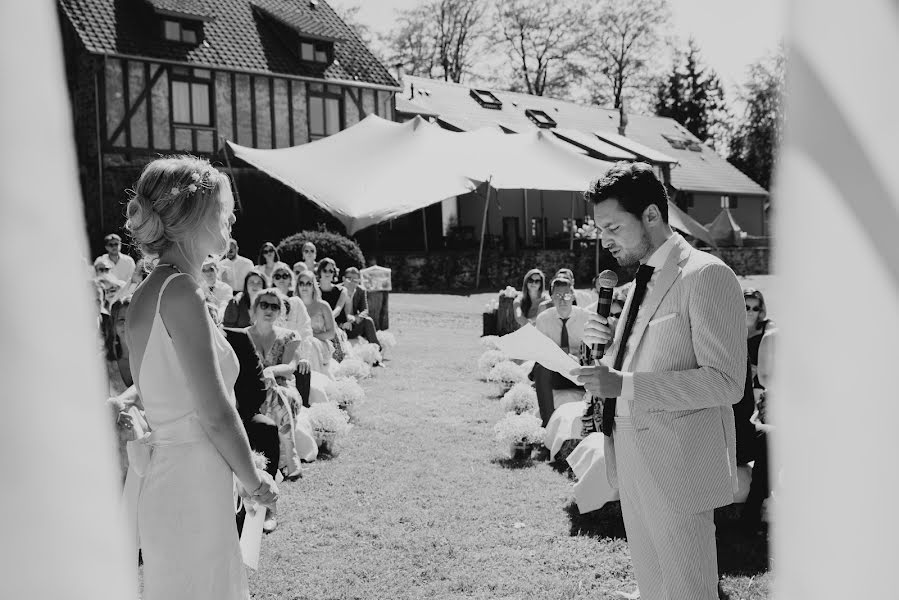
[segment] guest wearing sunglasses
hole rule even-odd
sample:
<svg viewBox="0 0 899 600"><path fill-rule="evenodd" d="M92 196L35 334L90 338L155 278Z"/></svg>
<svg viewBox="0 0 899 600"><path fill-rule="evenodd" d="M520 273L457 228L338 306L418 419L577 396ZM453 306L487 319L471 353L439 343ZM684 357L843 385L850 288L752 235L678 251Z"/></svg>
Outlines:
<svg viewBox="0 0 899 600"><path fill-rule="evenodd" d="M229 301L225 309L222 321L223 326L227 328L241 328L249 326L252 320L251 315L252 304L258 294L264 289L268 287L268 279L261 270L253 269L246 274L243 283L243 289Z"/></svg>
<svg viewBox="0 0 899 600"><path fill-rule="evenodd" d="M528 271L524 278L520 295L513 302L513 308L515 319L520 327L528 323L533 325L538 315L541 311L541 303L550 299L545 289L545 274L539 269L535 268Z"/></svg>
<svg viewBox="0 0 899 600"><path fill-rule="evenodd" d="M753 387L757 389L764 389L757 377L757 372L759 360L759 346L766 331L775 328L774 322L767 318L767 313L765 300L761 291L753 288L745 288L743 292L746 314L747 339L749 360L752 368L753 380Z"/></svg>
<svg viewBox="0 0 899 600"><path fill-rule="evenodd" d="M104 241L105 248L107 252L99 257L95 260L95 266L100 262L104 262L110 265L110 273L117 279L126 282L130 280L135 267L135 261L129 256L120 252L122 244L122 238L117 234L113 233L105 236Z"/></svg>
<svg viewBox="0 0 899 600"><path fill-rule="evenodd" d="M334 260L329 258L325 258L318 262L316 274L322 298L331 308L337 327L334 338L330 341L334 347L334 357L340 362L348 351L348 339L345 331L342 327L347 321L346 313L349 296L344 288L334 283L337 279L339 271Z"/></svg>
<svg viewBox="0 0 899 600"><path fill-rule="evenodd" d="M582 333L587 322L589 313L584 309L573 305L575 299L572 281L560 275L551 281L551 298L554 306L538 314L535 327L558 345L567 353L574 356L576 360L580 360L582 343ZM546 368L538 363L534 368L533 373L540 414L544 428L548 422L555 408L554 401L554 390L579 388L579 386L562 375Z"/></svg>
<svg viewBox="0 0 899 600"><path fill-rule="evenodd" d="M274 287L287 297L286 309L275 325L292 330L299 334L304 343L312 338L312 330L308 312L305 306L295 291L295 281L294 274L285 266L279 266L274 269L273 280Z"/></svg>
<svg viewBox="0 0 899 600"><path fill-rule="evenodd" d="M280 265L287 266L285 263L281 262L280 255L273 243L269 242L265 242L261 247L257 262L257 269L261 270L270 281L273 275L275 267Z"/></svg>
<svg viewBox="0 0 899 600"><path fill-rule="evenodd" d="M575 291L575 280L573 270L566 268L559 268L552 277L552 281L558 278L565 278L571 283L571 291L574 296L572 302L573 307L578 305L576 292ZM548 297L542 301L540 305L540 313L545 310L554 306L553 298Z"/></svg>
<svg viewBox="0 0 899 600"><path fill-rule="evenodd" d="M308 314L313 338L314 355L310 359L313 369L330 377L329 367L333 351L331 340L336 336L336 326L330 306L322 300L313 272L305 269L297 276L296 293Z"/></svg>
<svg viewBox="0 0 899 600"><path fill-rule="evenodd" d="M302 251L302 260L294 265L295 273L301 264L303 269L315 272L317 261L317 249L314 243L308 241L303 244Z"/></svg>
<svg viewBox="0 0 899 600"><path fill-rule="evenodd" d="M376 329L373 319L369 316L366 290L361 285L361 275L357 267L348 267L344 274L344 287L349 298L347 305L347 320L342 326L350 340L361 336L370 343L376 344L381 347L377 337Z"/></svg>

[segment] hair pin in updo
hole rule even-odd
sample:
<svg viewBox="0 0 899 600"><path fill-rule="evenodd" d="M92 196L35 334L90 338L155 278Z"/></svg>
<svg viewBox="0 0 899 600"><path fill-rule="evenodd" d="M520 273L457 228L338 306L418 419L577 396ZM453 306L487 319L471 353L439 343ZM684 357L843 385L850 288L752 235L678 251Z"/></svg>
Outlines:
<svg viewBox="0 0 899 600"><path fill-rule="evenodd" d="M204 171L203 175L197 172L191 173L191 178L194 183L189 184L185 188L181 189L177 187L173 187L170 192L172 196L177 196L183 192L186 191L192 194L196 192L199 187L209 187L207 180L209 171Z"/></svg>

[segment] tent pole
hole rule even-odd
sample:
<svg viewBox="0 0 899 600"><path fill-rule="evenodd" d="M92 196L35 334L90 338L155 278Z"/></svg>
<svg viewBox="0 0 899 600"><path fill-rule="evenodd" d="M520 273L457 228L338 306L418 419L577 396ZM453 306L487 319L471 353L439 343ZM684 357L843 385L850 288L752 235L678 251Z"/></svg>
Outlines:
<svg viewBox="0 0 899 600"><path fill-rule="evenodd" d="M573 252L574 237L575 229L574 224L575 202L574 196L574 192L571 192L570 215L569 227L570 231L569 250Z"/></svg>
<svg viewBox="0 0 899 600"><path fill-rule="evenodd" d="M523 203L524 211L523 209L524 217L523 215L524 225L524 236L525 246L529 245L529 239L528 241L529 233L528 204L527 189L523 189Z"/></svg>
<svg viewBox="0 0 899 600"><path fill-rule="evenodd" d="M234 174L229 157L229 148L227 144L227 139L223 138L223 145L224 155L227 167L229 171L234 188L234 193L237 207L243 210L242 204L240 200L239 192L236 177Z"/></svg>
<svg viewBox="0 0 899 600"><path fill-rule="evenodd" d="M426 212L426 208L422 208L422 223L423 229L424 251L425 253L429 253L428 235L427 224Z"/></svg>
<svg viewBox="0 0 899 600"><path fill-rule="evenodd" d="M483 214L481 235L476 273L476 282L475 289L479 289L480 278L484 241L487 219L492 177L487 181L487 188L485 196L485 202Z"/></svg>

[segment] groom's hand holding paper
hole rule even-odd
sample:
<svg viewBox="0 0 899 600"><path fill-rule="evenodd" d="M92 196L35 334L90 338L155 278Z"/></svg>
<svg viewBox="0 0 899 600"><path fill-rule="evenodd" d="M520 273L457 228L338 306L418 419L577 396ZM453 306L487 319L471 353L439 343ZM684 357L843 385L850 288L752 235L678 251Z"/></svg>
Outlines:
<svg viewBox="0 0 899 600"><path fill-rule="evenodd" d="M557 372L577 385L577 372L580 367L579 363L551 340L530 324L526 324L516 331L501 337L497 341L497 345L501 351L511 358L522 360L532 360L540 364L547 369Z"/></svg>

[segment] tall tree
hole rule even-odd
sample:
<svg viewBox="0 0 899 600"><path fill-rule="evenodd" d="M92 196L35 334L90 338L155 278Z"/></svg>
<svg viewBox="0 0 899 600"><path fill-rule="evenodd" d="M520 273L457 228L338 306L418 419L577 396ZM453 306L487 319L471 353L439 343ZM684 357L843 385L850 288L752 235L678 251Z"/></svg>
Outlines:
<svg viewBox="0 0 899 600"><path fill-rule="evenodd" d="M591 31L584 48L586 73L589 79L589 85L594 103L620 107L625 97L629 99L628 106L634 105L640 106L651 102L658 53L662 48L664 35L670 24L670 13L667 0L598 0L591 9Z"/></svg>
<svg viewBox="0 0 899 600"><path fill-rule="evenodd" d="M367 47L371 48L374 42L374 38L371 28L366 24L359 20L358 15L361 8L360 4L355 4L347 5L342 7L335 4L331 6L345 24L352 28Z"/></svg>
<svg viewBox="0 0 899 600"><path fill-rule="evenodd" d="M540 96L547 94L562 94L582 77L582 71L576 59L585 39L586 5L582 0L495 0L498 40L506 49L509 59L509 68L513 74L509 82L511 88Z"/></svg>
<svg viewBox="0 0 899 600"><path fill-rule="evenodd" d="M734 133L731 139L728 160L755 181L765 188L770 189L772 173L778 149L782 140L783 120L783 101L785 66L785 58L782 47L773 55L751 65L748 79L740 96L746 108L743 117L737 122Z"/></svg>
<svg viewBox="0 0 899 600"><path fill-rule="evenodd" d="M390 62L394 64L402 64L407 73L458 82L470 72L475 54L486 37L488 28L485 5L478 0L429 0L420 6L398 11L397 26L388 35L387 43L392 55Z"/></svg>
<svg viewBox="0 0 899 600"><path fill-rule="evenodd" d="M711 142L713 146L721 142L721 137L726 133L727 113L723 90L717 75L710 67L704 65L696 42L691 37L685 50L676 52L671 71L666 80L658 84L655 111L657 115L673 118L703 142Z"/></svg>

